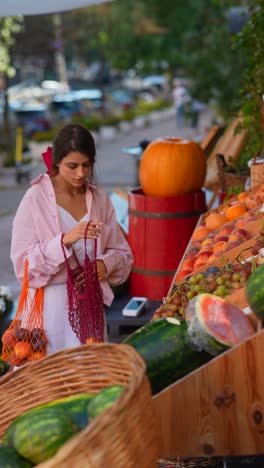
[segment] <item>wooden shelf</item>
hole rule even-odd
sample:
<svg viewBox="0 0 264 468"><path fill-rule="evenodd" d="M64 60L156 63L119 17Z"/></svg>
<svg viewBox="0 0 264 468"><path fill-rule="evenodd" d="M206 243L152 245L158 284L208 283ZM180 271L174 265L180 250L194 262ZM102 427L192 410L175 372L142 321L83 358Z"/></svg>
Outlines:
<svg viewBox="0 0 264 468"><path fill-rule="evenodd" d="M264 330L261 330L248 340L217 357L179 381L166 388L152 399L159 418L162 435L162 446L161 457L190 457L246 455L263 454L264 446L264 381L263 364Z"/></svg>

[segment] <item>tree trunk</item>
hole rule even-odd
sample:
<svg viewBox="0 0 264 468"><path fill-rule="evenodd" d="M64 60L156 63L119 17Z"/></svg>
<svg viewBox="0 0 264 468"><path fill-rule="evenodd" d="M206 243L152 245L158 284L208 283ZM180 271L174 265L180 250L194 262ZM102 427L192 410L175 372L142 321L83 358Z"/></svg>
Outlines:
<svg viewBox="0 0 264 468"><path fill-rule="evenodd" d="M3 133L4 133L3 137L5 149L5 160L11 160L13 156L12 152L13 148L12 143L12 131L10 121L9 105L8 88L8 78L6 75L4 78L4 102L3 123Z"/></svg>

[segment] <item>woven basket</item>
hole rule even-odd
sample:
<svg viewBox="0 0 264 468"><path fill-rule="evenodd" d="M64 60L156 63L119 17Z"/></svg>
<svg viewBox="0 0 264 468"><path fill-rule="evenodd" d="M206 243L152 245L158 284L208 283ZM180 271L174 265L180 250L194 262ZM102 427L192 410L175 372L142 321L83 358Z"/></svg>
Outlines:
<svg viewBox="0 0 264 468"><path fill-rule="evenodd" d="M253 163L250 167L250 178L251 188L252 188L262 183L264 183L264 163Z"/></svg>
<svg viewBox="0 0 264 468"><path fill-rule="evenodd" d="M216 155L217 161L218 176L222 192L226 192L230 189L240 185L244 187L246 181L249 175L250 174L241 174L229 172L225 170L228 167L223 156L224 155L218 154Z"/></svg>
<svg viewBox="0 0 264 468"><path fill-rule="evenodd" d="M0 428L0 438L9 424L16 416L37 405L60 398L84 392L96 392L107 386L115 384L125 384L126 388L114 404L91 422L85 429L77 434L64 445L52 459L38 465L39 468L115 468L156 467L158 457L160 436L159 427L153 411L151 392L149 382L145 374L145 363L132 347L122 344L91 344L69 349L53 354L35 363L31 363L0 379L0 405L1 409Z"/></svg>

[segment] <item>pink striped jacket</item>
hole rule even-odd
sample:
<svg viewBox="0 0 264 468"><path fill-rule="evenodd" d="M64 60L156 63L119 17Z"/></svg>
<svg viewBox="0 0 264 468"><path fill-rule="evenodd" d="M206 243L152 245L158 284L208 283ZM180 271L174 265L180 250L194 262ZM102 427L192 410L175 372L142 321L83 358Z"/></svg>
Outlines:
<svg viewBox="0 0 264 468"><path fill-rule="evenodd" d="M61 246L61 238L62 234L57 209L55 194L50 178L47 174L42 174L32 182L32 186L25 194L19 206L13 222L11 249L11 258L18 281L22 282L25 258L29 263L29 285L33 288L37 288L51 284L66 282L66 273L65 262ZM103 260L107 269L107 279L101 282L105 304L110 305L114 296L110 284L115 285L121 284L128 278L133 261L133 257L130 248L117 223L113 206L108 196L102 190L87 184L86 200L88 220L93 213L93 220L103 221L103 229L97 243L97 258ZM69 247L66 252L68 258L72 256L72 251Z"/></svg>

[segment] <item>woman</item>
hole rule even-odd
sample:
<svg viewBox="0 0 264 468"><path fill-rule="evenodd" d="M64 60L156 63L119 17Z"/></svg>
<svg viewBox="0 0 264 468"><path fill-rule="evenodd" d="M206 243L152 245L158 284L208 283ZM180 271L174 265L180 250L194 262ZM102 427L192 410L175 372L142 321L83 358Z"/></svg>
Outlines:
<svg viewBox="0 0 264 468"><path fill-rule="evenodd" d="M102 290L104 303L109 306L114 298L110 285L117 285L122 283L128 278L133 260L130 248L117 222L114 210L109 198L102 190L91 184L95 160L95 147L92 135L86 128L75 124L69 124L62 128L54 140L52 152L52 174L42 174L32 182L32 187L27 191L20 204L13 223L11 250L11 257L17 278L21 282L23 278L25 260L28 260L28 279L30 288L44 287L44 326L48 342L47 354L80 344L80 340L74 333L68 319L68 310L65 254L67 259L74 268L75 262L74 253L81 264L84 260L84 237L88 221L90 222L86 237L89 258L93 256L95 239L97 239L97 256L96 260L98 276ZM85 280L81 272L76 279L81 288Z"/></svg>

